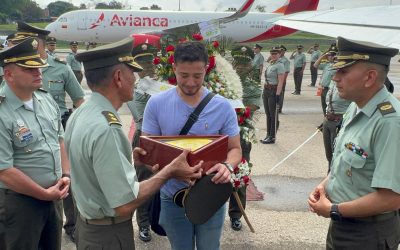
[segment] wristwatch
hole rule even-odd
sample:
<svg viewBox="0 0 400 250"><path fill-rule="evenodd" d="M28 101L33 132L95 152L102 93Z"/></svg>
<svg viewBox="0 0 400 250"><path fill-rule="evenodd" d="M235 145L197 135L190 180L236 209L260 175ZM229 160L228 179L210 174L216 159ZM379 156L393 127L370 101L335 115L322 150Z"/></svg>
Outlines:
<svg viewBox="0 0 400 250"><path fill-rule="evenodd" d="M221 163L224 164L228 169L232 174L234 170L233 171L233 167L230 163L224 162Z"/></svg>
<svg viewBox="0 0 400 250"><path fill-rule="evenodd" d="M339 211L338 206L338 204L332 204L330 212L330 218L335 221L340 221L342 220L342 216Z"/></svg>

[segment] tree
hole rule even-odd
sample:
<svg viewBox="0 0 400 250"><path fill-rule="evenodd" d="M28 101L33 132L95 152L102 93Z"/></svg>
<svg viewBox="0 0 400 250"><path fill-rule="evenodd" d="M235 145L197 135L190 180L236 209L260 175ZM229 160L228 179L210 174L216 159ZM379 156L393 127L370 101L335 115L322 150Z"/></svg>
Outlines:
<svg viewBox="0 0 400 250"><path fill-rule="evenodd" d="M120 2L118 2L114 0L112 1L108 4L103 2L99 3L96 4L95 9L122 9L123 7L122 3Z"/></svg>
<svg viewBox="0 0 400 250"><path fill-rule="evenodd" d="M159 10L163 9L159 6L155 4L154 4L150 6L150 9L153 10Z"/></svg>
<svg viewBox="0 0 400 250"><path fill-rule="evenodd" d="M149 7L141 7L140 10L149 10Z"/></svg>
<svg viewBox="0 0 400 250"><path fill-rule="evenodd" d="M234 12L238 10L235 8L227 8L229 9L225 10L225 12Z"/></svg>
<svg viewBox="0 0 400 250"><path fill-rule="evenodd" d="M266 12L266 6L264 5L258 5L254 8L258 11L261 12Z"/></svg>
<svg viewBox="0 0 400 250"><path fill-rule="evenodd" d="M79 7L79 9L87 9L87 6L83 3L81 3Z"/></svg>
<svg viewBox="0 0 400 250"><path fill-rule="evenodd" d="M36 2L31 2L33 1L29 2L24 6L20 9L23 19L26 21L38 21L45 16L44 15L43 9L40 8Z"/></svg>
<svg viewBox="0 0 400 250"><path fill-rule="evenodd" d="M49 11L49 15L52 16L59 16L64 13L70 11L78 9L77 7L68 2L62 1L56 1L56 2L49 3L47 7Z"/></svg>

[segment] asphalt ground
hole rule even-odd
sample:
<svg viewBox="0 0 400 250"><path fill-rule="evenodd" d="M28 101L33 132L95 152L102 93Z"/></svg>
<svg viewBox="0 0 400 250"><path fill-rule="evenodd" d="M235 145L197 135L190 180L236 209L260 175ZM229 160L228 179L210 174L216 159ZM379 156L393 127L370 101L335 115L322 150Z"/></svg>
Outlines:
<svg viewBox="0 0 400 250"><path fill-rule="evenodd" d="M320 217L308 211L307 198L312 189L326 176L327 168L323 144L322 134L318 133L307 143L283 163L271 171L278 163L313 134L323 119L320 97L316 96L316 88L307 86L310 82L309 65L308 63L304 76L301 95L297 96L291 95L294 90L293 71L289 74L286 88L283 114L279 116L280 124L276 144L266 145L259 143L254 144L251 153L251 161L253 165L251 176L258 190L265 193L264 201L247 201L246 212L256 232L252 234L242 218L243 227L241 231L233 231L230 227L229 215L226 216L221 241L221 249L231 250L242 249L250 250L267 249L310 249L314 250L325 249L325 239L330 219ZM134 216L133 220L136 249L140 250L165 249L171 249L167 237L159 237L153 233L152 241L145 243L138 239L138 228ZM393 59L389 77L395 86L395 97L400 98L400 65L397 61L399 57ZM265 115L263 109L257 113L256 132L257 140L264 138L266 133ZM128 136L132 119L129 109L124 105L118 112L121 117L124 130ZM63 238L62 249L76 249L74 245L63 232ZM88 97L90 92L84 80L82 84Z"/></svg>

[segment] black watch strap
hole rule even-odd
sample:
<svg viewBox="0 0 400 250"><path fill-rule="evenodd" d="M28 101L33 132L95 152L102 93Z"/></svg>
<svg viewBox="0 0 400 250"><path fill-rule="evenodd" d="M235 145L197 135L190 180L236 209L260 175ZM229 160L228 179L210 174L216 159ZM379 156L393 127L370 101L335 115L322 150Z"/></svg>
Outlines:
<svg viewBox="0 0 400 250"><path fill-rule="evenodd" d="M67 177L71 179L71 178L70 174L66 173L63 173L61 177L64 178L62 177Z"/></svg>

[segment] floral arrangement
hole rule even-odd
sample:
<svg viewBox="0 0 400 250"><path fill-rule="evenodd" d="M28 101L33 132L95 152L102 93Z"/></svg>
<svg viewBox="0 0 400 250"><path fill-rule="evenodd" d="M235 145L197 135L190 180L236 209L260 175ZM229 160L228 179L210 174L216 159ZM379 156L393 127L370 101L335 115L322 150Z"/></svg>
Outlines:
<svg viewBox="0 0 400 250"><path fill-rule="evenodd" d="M240 127L240 135L241 139L247 142L253 142L253 143L257 142L255 134L255 122L252 116L251 117L251 112L250 108L247 107L243 109L235 109L237 115L239 127Z"/></svg>
<svg viewBox="0 0 400 250"><path fill-rule="evenodd" d="M250 180L249 176L251 172L251 164L247 162L243 157L242 160L240 164L234 168L234 170L232 174L231 175L231 182L234 188L237 189L242 188L240 187L246 186L248 185Z"/></svg>

